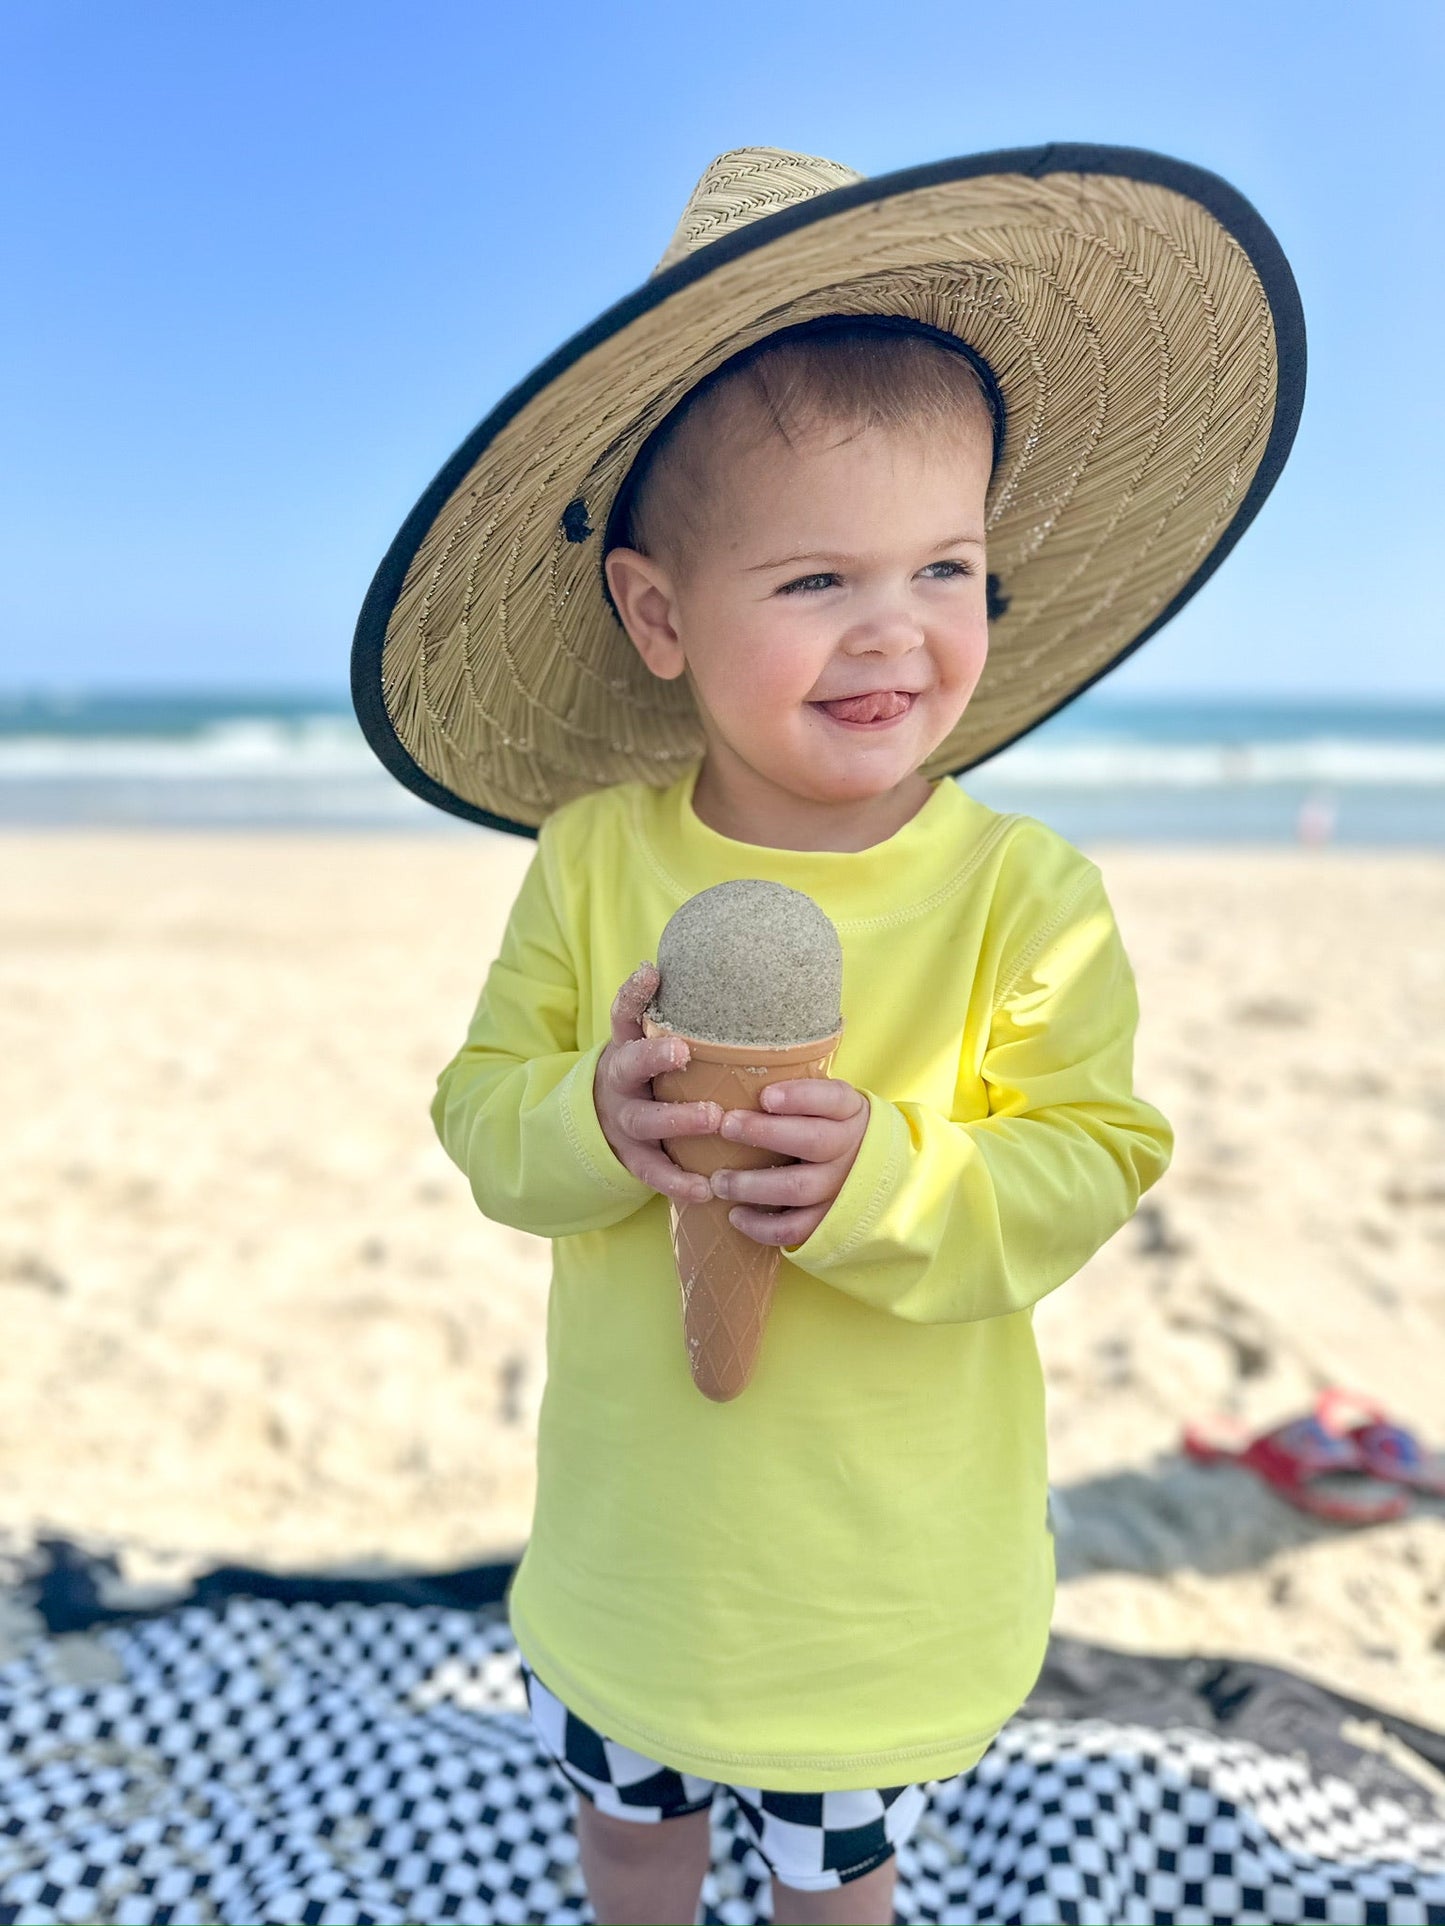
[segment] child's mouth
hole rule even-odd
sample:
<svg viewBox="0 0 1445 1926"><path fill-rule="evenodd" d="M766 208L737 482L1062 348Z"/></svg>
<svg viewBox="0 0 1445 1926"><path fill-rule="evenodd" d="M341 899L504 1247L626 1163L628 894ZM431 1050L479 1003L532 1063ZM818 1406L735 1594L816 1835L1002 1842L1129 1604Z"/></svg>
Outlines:
<svg viewBox="0 0 1445 1926"><path fill-rule="evenodd" d="M908 712L914 700L912 692L896 690L883 690L852 697L810 704L837 722L854 726L877 726L895 721Z"/></svg>

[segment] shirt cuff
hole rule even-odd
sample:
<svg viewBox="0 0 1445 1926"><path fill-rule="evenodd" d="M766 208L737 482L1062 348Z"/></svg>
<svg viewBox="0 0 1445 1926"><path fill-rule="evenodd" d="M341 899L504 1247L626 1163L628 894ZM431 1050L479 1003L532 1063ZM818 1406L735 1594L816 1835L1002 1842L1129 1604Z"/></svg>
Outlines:
<svg viewBox="0 0 1445 1926"><path fill-rule="evenodd" d="M782 1247L789 1262L820 1278L847 1261L854 1250L872 1233L904 1173L912 1139L905 1116L894 1103L863 1088L871 1112L856 1158L836 1198L815 1231L798 1247Z"/></svg>
<svg viewBox="0 0 1445 1926"><path fill-rule="evenodd" d="M562 1124L566 1139L579 1163L609 1192L639 1204L656 1193L622 1164L604 1135L596 1112L594 1090L596 1068L607 1043L603 1042L581 1055L558 1088Z"/></svg>

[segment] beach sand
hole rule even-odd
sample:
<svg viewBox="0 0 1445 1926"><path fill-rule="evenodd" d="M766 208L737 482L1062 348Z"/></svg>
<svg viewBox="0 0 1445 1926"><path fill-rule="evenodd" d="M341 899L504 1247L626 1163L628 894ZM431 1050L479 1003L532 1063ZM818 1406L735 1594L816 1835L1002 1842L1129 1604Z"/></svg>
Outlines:
<svg viewBox="0 0 1445 1926"><path fill-rule="evenodd" d="M444 1568L517 1552L529 1529L548 1278L547 1246L481 1218L426 1115L438 1071L458 1047L531 845L484 831L453 837L55 831L0 835L0 1060L5 1066L6 1152L0 1171L0 1548L20 1553L48 1534L115 1551L133 1596L154 1596L221 1560L297 1569ZM1445 1728L1445 1504L1388 1527L1349 1532L1312 1523L1236 1471L1197 1468L1178 1456L1180 1423L1227 1407L1260 1424L1298 1411L1329 1381L1358 1387L1445 1443L1445 862L1429 854L1274 850L1097 850L1140 981L1139 1087L1176 1125L1177 1160L1135 1221L1036 1314L1049 1387L1052 1476L1062 1496L1058 1628L1118 1646L1261 1656ZM27 1624L11 1605L0 1644Z"/></svg>

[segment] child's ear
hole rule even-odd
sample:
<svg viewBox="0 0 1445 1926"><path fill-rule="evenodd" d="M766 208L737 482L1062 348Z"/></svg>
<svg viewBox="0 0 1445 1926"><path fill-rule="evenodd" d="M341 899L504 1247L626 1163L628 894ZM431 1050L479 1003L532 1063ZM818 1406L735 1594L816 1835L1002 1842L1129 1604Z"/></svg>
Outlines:
<svg viewBox="0 0 1445 1926"><path fill-rule="evenodd" d="M632 548L610 549L604 564L609 591L626 631L650 672L661 679L671 680L681 675L686 665L681 643L674 621L674 597L669 575L655 561Z"/></svg>

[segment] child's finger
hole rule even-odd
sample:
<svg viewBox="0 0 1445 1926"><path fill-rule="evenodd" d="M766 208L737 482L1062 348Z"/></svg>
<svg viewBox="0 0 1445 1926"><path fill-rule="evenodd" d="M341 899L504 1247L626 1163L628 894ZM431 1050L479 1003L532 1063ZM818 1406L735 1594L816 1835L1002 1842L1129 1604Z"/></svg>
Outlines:
<svg viewBox="0 0 1445 1926"><path fill-rule="evenodd" d="M830 1161L844 1154L854 1139L852 1125L816 1115L772 1116L745 1110L728 1110L722 1117L718 1132L725 1139L816 1163Z"/></svg>
<svg viewBox="0 0 1445 1926"><path fill-rule="evenodd" d="M652 1080L669 1070L682 1067L688 1060L687 1044L679 1039L662 1037L648 1038L640 1037L617 1044L608 1060L606 1074L610 1087L621 1095L647 1092Z"/></svg>
<svg viewBox="0 0 1445 1926"><path fill-rule="evenodd" d="M866 1100L854 1086L842 1079L782 1079L765 1087L758 1098L764 1111L776 1114L807 1114L843 1121L855 1116Z"/></svg>
<svg viewBox="0 0 1445 1926"><path fill-rule="evenodd" d="M808 1208L774 1211L740 1206L728 1212L729 1222L742 1233L760 1244L795 1247L805 1242L822 1221L829 1206L820 1205Z"/></svg>
<svg viewBox="0 0 1445 1926"><path fill-rule="evenodd" d="M655 965L644 960L618 991L611 1007L611 1038L613 1043L620 1044L642 1036L641 1017L656 991L660 978Z"/></svg>
<svg viewBox="0 0 1445 1926"><path fill-rule="evenodd" d="M686 1172L662 1151L649 1145L637 1144L626 1166L642 1181L658 1192L680 1202L705 1202L711 1194L707 1178L697 1174Z"/></svg>
<svg viewBox="0 0 1445 1926"><path fill-rule="evenodd" d="M839 1191L841 1172L837 1163L804 1163L753 1170L721 1169L712 1174L711 1194L749 1205L778 1209L789 1209L830 1203Z"/></svg>
<svg viewBox="0 0 1445 1926"><path fill-rule="evenodd" d="M711 1134L716 1132L723 1113L720 1105L714 1102L670 1103L628 1098L623 1100L616 1114L622 1129L634 1139L655 1141L666 1137Z"/></svg>

